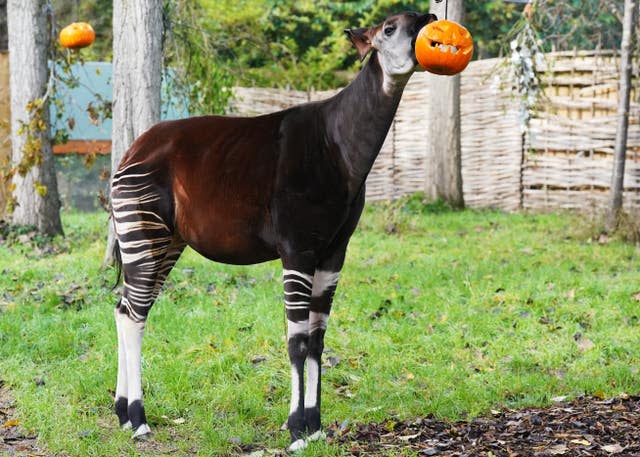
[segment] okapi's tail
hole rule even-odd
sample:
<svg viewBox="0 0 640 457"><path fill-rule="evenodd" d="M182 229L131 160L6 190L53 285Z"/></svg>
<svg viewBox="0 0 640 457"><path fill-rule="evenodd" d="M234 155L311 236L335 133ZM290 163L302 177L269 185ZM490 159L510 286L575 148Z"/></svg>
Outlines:
<svg viewBox="0 0 640 457"><path fill-rule="evenodd" d="M114 245L113 249L112 254L117 275L116 280L111 290L115 290L120 283L122 278L122 259L118 241L117 238L114 241Z"/></svg>

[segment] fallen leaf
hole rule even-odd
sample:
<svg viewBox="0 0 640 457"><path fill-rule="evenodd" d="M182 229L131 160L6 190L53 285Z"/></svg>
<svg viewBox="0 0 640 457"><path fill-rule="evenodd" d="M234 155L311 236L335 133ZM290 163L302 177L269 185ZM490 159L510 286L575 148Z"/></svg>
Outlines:
<svg viewBox="0 0 640 457"><path fill-rule="evenodd" d="M348 398L353 398L353 393L349 390L348 386L341 386L335 389L337 395Z"/></svg>
<svg viewBox="0 0 640 457"><path fill-rule="evenodd" d="M265 451L263 450L257 450L259 451L255 451L250 454L243 454L246 455L249 457L262 457L265 455Z"/></svg>
<svg viewBox="0 0 640 457"><path fill-rule="evenodd" d="M3 428L7 428L16 426L20 424L20 420L18 419L8 419L2 426Z"/></svg>
<svg viewBox="0 0 640 457"><path fill-rule="evenodd" d="M606 394L601 390L597 390L599 391L595 391L593 394L594 397L600 399L598 400L603 400L606 398Z"/></svg>
<svg viewBox="0 0 640 457"><path fill-rule="evenodd" d="M420 432L410 435L401 436L397 437L402 441L409 441L414 439L420 436L422 434Z"/></svg>
<svg viewBox="0 0 640 457"><path fill-rule="evenodd" d="M547 449L547 454L552 455L564 455L568 450L567 446L564 444L558 444L560 445L555 445Z"/></svg>
<svg viewBox="0 0 640 457"><path fill-rule="evenodd" d="M324 363L323 366L327 367L332 368L336 366L340 363L341 359L339 357L335 356L331 356L327 358Z"/></svg>
<svg viewBox="0 0 640 457"><path fill-rule="evenodd" d="M267 360L267 357L259 355L254 357L253 357L251 361L254 367Z"/></svg>
<svg viewBox="0 0 640 457"><path fill-rule="evenodd" d="M265 455L265 451L263 450L257 450L259 451L255 451L249 454L243 454L243 456L252 457L262 457Z"/></svg>
<svg viewBox="0 0 640 457"><path fill-rule="evenodd" d="M576 343L580 352L585 352L595 347L595 345L590 339L582 337L581 337L576 340Z"/></svg>
<svg viewBox="0 0 640 457"><path fill-rule="evenodd" d="M173 423L178 425L183 424L187 421L183 418L178 418L171 421L173 422Z"/></svg>
<svg viewBox="0 0 640 457"><path fill-rule="evenodd" d="M585 439L574 439L570 441L572 444L576 444L586 446L590 446L591 444L591 442Z"/></svg>
<svg viewBox="0 0 640 457"><path fill-rule="evenodd" d="M620 453L625 450L624 449L620 444L616 443L608 445L605 445L601 447L604 451L609 453L612 454L616 454Z"/></svg>

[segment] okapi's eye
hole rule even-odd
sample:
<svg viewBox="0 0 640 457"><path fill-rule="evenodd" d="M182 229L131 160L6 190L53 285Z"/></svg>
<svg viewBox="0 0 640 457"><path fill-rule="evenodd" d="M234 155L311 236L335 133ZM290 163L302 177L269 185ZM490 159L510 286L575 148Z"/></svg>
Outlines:
<svg viewBox="0 0 640 457"><path fill-rule="evenodd" d="M395 25L391 25L384 28L384 34L387 36L392 36L396 29L396 27Z"/></svg>

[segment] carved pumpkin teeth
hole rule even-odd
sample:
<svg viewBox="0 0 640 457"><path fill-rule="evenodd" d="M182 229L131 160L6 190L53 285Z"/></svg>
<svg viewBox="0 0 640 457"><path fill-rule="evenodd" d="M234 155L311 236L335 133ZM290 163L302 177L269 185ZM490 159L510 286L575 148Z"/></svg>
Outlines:
<svg viewBox="0 0 640 457"><path fill-rule="evenodd" d="M449 45L433 41L431 44L432 47L436 47L442 52L451 52L452 54L456 54L458 50L458 48L457 47L453 45Z"/></svg>

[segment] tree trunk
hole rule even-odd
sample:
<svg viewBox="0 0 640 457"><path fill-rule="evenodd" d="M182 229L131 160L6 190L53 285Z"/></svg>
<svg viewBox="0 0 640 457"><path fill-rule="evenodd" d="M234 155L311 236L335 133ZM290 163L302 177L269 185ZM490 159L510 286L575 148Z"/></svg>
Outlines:
<svg viewBox="0 0 640 457"><path fill-rule="evenodd" d="M0 0L0 52L8 50L8 41L7 18L7 0Z"/></svg>
<svg viewBox="0 0 640 457"><path fill-rule="evenodd" d="M8 48L7 11L7 0L0 0L0 177L7 171L5 168L10 163L11 151L10 134L11 136L10 119L10 102L8 53L6 52ZM0 179L0 221L4 218L7 199L7 184L4 179Z"/></svg>
<svg viewBox="0 0 640 457"><path fill-rule="evenodd" d="M160 94L162 70L162 33L163 29L162 10L162 0L113 0L113 77L112 146L111 153L112 177L117 169L123 155L137 137L160 120ZM109 233L104 261L106 265L113 263L114 232L113 225L109 222Z"/></svg>
<svg viewBox="0 0 640 457"><path fill-rule="evenodd" d="M625 0L622 38L621 45L621 53L619 99L617 114L618 120L616 134L612 178L609 199L609 209L606 226L607 232L613 232L617 228L622 208L624 177L628 131L631 84L634 27L636 23L638 0Z"/></svg>
<svg viewBox="0 0 640 457"><path fill-rule="evenodd" d="M47 62L50 33L48 7L46 0L9 0L7 5L11 100L12 166L16 167L23 160L23 152L28 140L27 135L18 132L22 123L29 123L30 115L27 109L28 104L45 96L49 77ZM16 205L12 215L12 223L19 225L35 225L38 231L49 235L62 234L62 227L60 217L60 209L50 136L48 100L44 99L41 118L43 128L31 133L33 140L40 143L40 147L34 146L26 146L40 158L34 160L24 175L15 172L12 183L15 187L13 193Z"/></svg>
<svg viewBox="0 0 640 457"><path fill-rule="evenodd" d="M427 138L425 194L428 200L442 199L455 208L460 208L464 207L461 167L460 122L460 75L450 76L444 76L429 74L429 90L432 95L428 107L428 129ZM431 0L431 12L437 15L439 19L445 19L445 7L447 19L461 23L463 15L463 0L447 0L440 2Z"/></svg>

